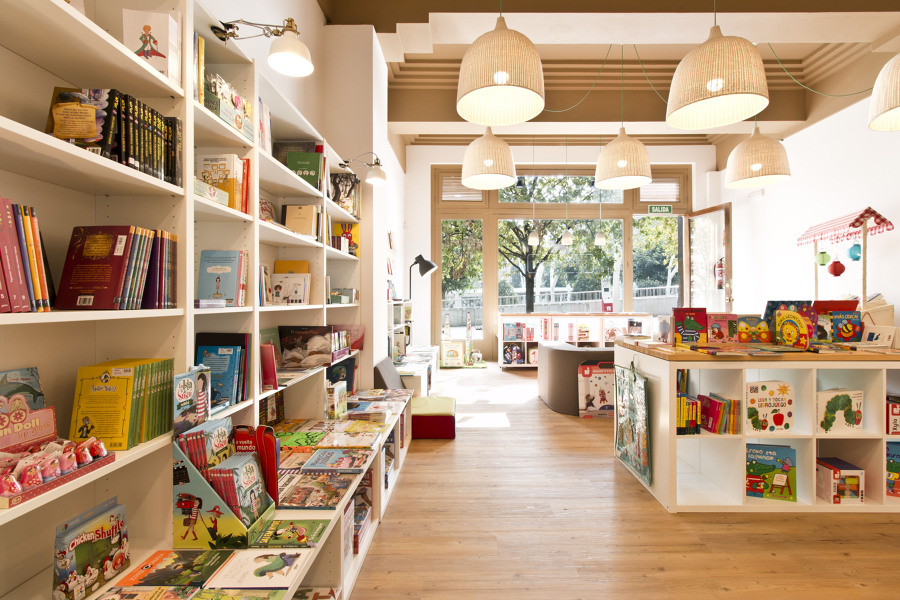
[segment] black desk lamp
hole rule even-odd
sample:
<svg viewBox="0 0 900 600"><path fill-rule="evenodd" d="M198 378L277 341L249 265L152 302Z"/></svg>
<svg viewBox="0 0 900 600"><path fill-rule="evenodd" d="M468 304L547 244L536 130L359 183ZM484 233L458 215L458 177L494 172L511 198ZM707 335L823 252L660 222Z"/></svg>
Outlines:
<svg viewBox="0 0 900 600"><path fill-rule="evenodd" d="M434 271L437 267L437 265L431 261L424 258L421 254L416 257L414 262L409 269L409 292L408 299L411 300L412 274L412 270L417 264L420 276L424 277Z"/></svg>

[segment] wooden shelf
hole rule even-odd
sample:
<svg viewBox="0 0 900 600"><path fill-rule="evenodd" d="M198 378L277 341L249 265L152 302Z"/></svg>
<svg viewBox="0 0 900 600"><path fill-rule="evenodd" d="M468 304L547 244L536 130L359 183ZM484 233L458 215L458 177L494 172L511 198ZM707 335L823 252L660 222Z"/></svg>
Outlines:
<svg viewBox="0 0 900 600"><path fill-rule="evenodd" d="M64 310L36 313L6 313L0 314L0 325L27 325L45 323L62 323L132 319L160 318L167 317L181 317L186 312L182 309L140 309L136 310Z"/></svg>
<svg viewBox="0 0 900 600"><path fill-rule="evenodd" d="M138 460L152 453L172 448L172 434L168 433L141 444L129 450L115 452L115 460L111 463L64 484L54 489L14 507L7 509L0 509L0 526L19 518L48 503L61 497L86 484L107 476L116 470L121 469Z"/></svg>
<svg viewBox="0 0 900 600"><path fill-rule="evenodd" d="M194 222L253 222L252 216L194 194Z"/></svg>
<svg viewBox="0 0 900 600"><path fill-rule="evenodd" d="M237 404L224 408L220 410L211 412L209 418L212 419L221 419L232 415L245 409L254 407L254 400L252 397Z"/></svg>
<svg viewBox="0 0 900 600"><path fill-rule="evenodd" d="M242 134L222 120L195 100L192 102L194 115L194 145L199 148L196 153L203 154L202 147L221 147L239 150L245 150L253 147L253 141L248 139Z"/></svg>
<svg viewBox="0 0 900 600"><path fill-rule="evenodd" d="M322 248L322 244L315 240L310 236L304 236L293 232L281 226L263 221L259 222L259 230L260 242L268 245L301 247Z"/></svg>
<svg viewBox="0 0 900 600"><path fill-rule="evenodd" d="M158 72L120 42L63 0L34 0L26 2L2 0L0 7L3 17L0 21L0 38L3 46L58 77L78 87L91 88L117 88L140 99L168 97L180 98L184 96L183 88Z"/></svg>
<svg viewBox="0 0 900 600"><path fill-rule="evenodd" d="M266 77L261 75L259 79L259 89L263 102L268 106L271 117L271 131L273 139L296 140L309 140L320 144L323 138L302 113L271 84Z"/></svg>
<svg viewBox="0 0 900 600"><path fill-rule="evenodd" d="M327 246L325 247L326 253L326 258L330 259L352 261L359 261L358 257L354 256L350 254L339 250L332 247Z"/></svg>
<svg viewBox="0 0 900 600"><path fill-rule="evenodd" d="M276 312L287 311L310 310L315 310L322 309L324 305L318 304L292 304L288 305L270 305L259 307L260 312Z"/></svg>
<svg viewBox="0 0 900 600"><path fill-rule="evenodd" d="M322 193L316 189L305 180L299 177L285 166L270 155L260 151L259 156L259 172L260 188L279 197L322 197Z"/></svg>
<svg viewBox="0 0 900 600"><path fill-rule="evenodd" d="M253 306L244 306L240 307L209 308L194 308L194 314L198 316L205 315L218 315L225 314L248 313L253 311Z"/></svg>
<svg viewBox="0 0 900 600"><path fill-rule="evenodd" d="M355 308L361 305L358 303L351 303L347 304L327 304L326 307L327 309L350 308Z"/></svg>
<svg viewBox="0 0 900 600"><path fill-rule="evenodd" d="M105 158L4 117L0 116L0 166L5 170L67 188L95 195L153 195L182 196L184 189Z"/></svg>

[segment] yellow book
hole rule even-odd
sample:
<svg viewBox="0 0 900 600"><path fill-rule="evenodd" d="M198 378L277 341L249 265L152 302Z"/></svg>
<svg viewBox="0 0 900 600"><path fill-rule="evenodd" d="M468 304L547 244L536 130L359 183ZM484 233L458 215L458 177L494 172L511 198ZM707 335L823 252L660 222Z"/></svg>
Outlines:
<svg viewBox="0 0 900 600"><path fill-rule="evenodd" d="M129 448L155 437L150 433L154 426L156 415L159 411L156 394L155 383L159 363L164 359L119 359L102 363L98 366L133 368L135 373L131 399L131 417L129 427Z"/></svg>
<svg viewBox="0 0 900 600"><path fill-rule="evenodd" d="M95 365L78 368L69 439L79 442L91 437L97 437L103 441L108 450L125 450L129 448L129 435L132 428L134 386L136 370L133 366Z"/></svg>
<svg viewBox="0 0 900 600"><path fill-rule="evenodd" d="M305 260L276 260L274 264L274 273L309 273L309 261Z"/></svg>
<svg viewBox="0 0 900 600"><path fill-rule="evenodd" d="M37 257L35 252L34 239L30 214L26 207L20 205L18 209L22 217L23 231L25 238L28 257L27 257L30 268L32 284L32 290L34 294L36 311L39 312L44 312L48 306L48 303L42 294L39 277L39 272L37 264Z"/></svg>
<svg viewBox="0 0 900 600"><path fill-rule="evenodd" d="M359 257L360 240L359 235L359 225L348 223L334 223L332 230L332 235L338 237L348 238L348 250L349 254ZM334 248L341 249L341 245L335 245Z"/></svg>

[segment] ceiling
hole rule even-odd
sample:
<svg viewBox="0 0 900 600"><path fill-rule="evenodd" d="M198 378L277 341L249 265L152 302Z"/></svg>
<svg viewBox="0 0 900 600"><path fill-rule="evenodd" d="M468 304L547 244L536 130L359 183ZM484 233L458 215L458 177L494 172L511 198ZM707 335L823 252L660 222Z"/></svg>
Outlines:
<svg viewBox="0 0 900 600"><path fill-rule="evenodd" d="M546 110L530 122L495 129L495 133L512 144L559 144L600 146L616 134L623 116L629 133L649 145L716 144L721 165L732 148L750 133L750 124L742 123L711 130L685 132L668 127L665 122L665 102L673 72L684 54L705 40L715 19L725 35L739 35L757 44L766 68L770 95L770 106L758 116L760 129L766 134L783 138L869 95L826 97L804 89L791 78L813 89L834 95L869 89L882 65L900 50L900 0L859 0L854 3L833 1L760 0L752 4L722 1L714 18L710 0L619 0L600 3L595 0L557 0L552 3L525 0L507 1L503 7L507 25L529 36L542 57L545 82ZM499 9L473 0L418 2L414 0L371 2L318 0L329 24L373 24L389 65L388 127L395 149L409 145L465 145L484 131L482 127L463 121L454 110L460 60L473 39L494 28Z"/></svg>

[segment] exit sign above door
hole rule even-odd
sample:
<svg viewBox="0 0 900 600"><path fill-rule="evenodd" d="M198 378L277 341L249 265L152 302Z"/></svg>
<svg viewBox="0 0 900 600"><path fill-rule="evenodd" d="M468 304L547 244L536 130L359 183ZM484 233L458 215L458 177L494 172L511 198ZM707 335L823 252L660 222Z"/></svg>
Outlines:
<svg viewBox="0 0 900 600"><path fill-rule="evenodd" d="M652 204L648 206L648 214L673 214L673 207L670 205L656 205Z"/></svg>

